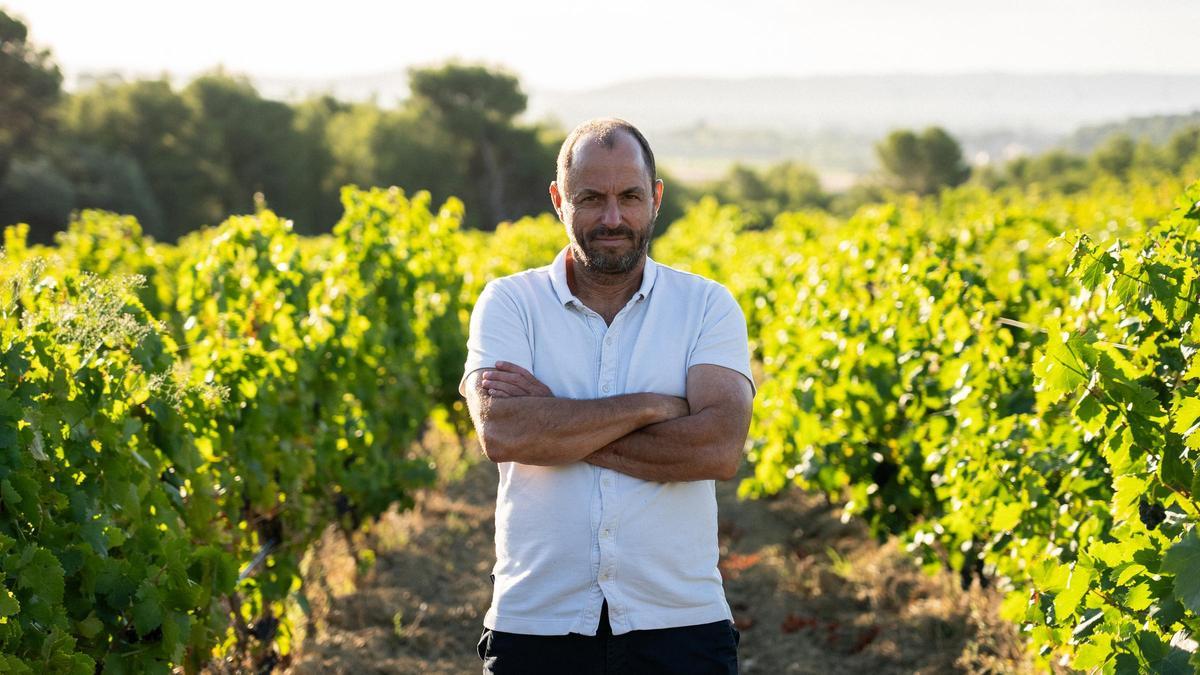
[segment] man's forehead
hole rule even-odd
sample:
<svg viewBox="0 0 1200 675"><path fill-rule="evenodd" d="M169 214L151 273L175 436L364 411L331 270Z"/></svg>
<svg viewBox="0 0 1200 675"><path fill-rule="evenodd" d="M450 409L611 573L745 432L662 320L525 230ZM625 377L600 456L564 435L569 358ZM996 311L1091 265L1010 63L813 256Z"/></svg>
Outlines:
<svg viewBox="0 0 1200 675"><path fill-rule="evenodd" d="M580 138L572 150L572 161L567 176L576 176L580 170L598 165L603 165L615 168L628 168L644 174L648 173L648 167L640 145L632 135L622 130L614 130L606 134L591 133Z"/></svg>

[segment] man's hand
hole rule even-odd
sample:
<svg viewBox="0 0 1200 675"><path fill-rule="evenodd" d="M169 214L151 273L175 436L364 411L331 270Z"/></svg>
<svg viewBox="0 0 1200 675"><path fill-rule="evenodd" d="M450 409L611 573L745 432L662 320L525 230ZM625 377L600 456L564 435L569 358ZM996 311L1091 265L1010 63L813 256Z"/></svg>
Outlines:
<svg viewBox="0 0 1200 675"><path fill-rule="evenodd" d="M527 396L553 397L552 391L535 377L527 370L517 365L503 361L498 361L495 369L484 370L481 375L480 385L490 396L499 398Z"/></svg>

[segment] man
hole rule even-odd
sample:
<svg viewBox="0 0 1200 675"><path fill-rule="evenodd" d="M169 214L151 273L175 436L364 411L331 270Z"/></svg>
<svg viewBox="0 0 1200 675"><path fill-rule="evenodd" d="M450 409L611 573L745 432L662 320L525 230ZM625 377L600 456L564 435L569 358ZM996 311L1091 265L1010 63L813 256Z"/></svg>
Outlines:
<svg viewBox="0 0 1200 675"><path fill-rule="evenodd" d="M713 281L656 264L646 255L663 192L650 147L640 132L626 121L610 119L586 122L569 134L560 151L550 197L570 240L551 265L492 281L484 289L472 314L465 375L459 389L466 397L483 449L499 470L493 600L478 649L485 673L737 673L737 639L718 570L717 513L714 481L734 478L748 431L753 393L744 316L728 290Z"/></svg>

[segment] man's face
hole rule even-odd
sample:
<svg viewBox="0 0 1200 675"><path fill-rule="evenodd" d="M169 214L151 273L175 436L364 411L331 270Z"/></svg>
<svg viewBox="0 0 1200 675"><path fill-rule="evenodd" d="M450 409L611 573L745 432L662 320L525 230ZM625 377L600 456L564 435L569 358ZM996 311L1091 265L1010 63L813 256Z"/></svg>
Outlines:
<svg viewBox="0 0 1200 675"><path fill-rule="evenodd" d="M662 192L662 181L652 182L637 141L628 134L619 132L611 149L589 137L576 144L573 163L563 185L552 184L551 193L556 209L567 228L574 260L589 270L609 274L623 274L633 270L647 253Z"/></svg>

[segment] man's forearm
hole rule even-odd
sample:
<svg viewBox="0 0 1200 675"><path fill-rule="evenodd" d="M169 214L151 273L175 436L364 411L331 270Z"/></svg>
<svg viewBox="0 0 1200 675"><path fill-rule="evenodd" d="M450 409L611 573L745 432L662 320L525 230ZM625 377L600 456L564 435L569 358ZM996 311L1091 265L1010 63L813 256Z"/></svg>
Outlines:
<svg viewBox="0 0 1200 675"><path fill-rule="evenodd" d="M585 458L587 462L646 480L664 482L716 479L725 480L732 478L739 463L749 423L748 415L745 419L729 420L725 416L738 413L709 407L695 414L650 425L630 433L608 444Z"/></svg>
<svg viewBox="0 0 1200 675"><path fill-rule="evenodd" d="M497 462L512 461L525 464L550 466L582 460L595 451L641 428L686 414L686 402L681 399L650 393L637 393L597 399L571 399L551 397L489 397L484 400L477 430L485 451L490 459Z"/></svg>

